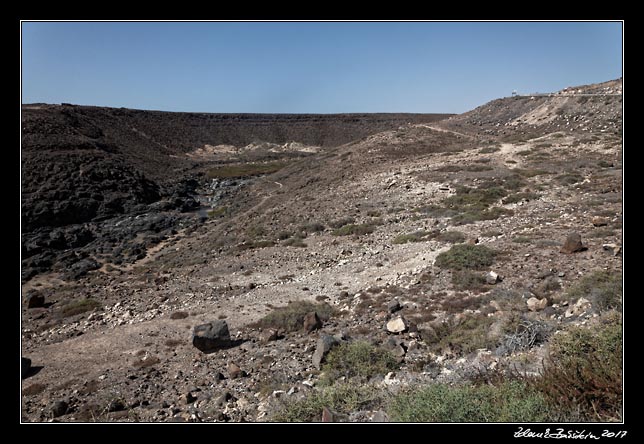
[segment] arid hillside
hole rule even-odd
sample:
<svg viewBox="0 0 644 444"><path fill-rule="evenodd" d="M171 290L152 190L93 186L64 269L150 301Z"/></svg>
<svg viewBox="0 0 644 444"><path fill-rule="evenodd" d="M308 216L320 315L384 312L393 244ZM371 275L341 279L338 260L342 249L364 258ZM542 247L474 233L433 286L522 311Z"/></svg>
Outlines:
<svg viewBox="0 0 644 444"><path fill-rule="evenodd" d="M254 422L259 421L558 422L621 421L623 272L622 88L621 79L540 96L501 98L459 116L418 115L336 116L174 116L171 125L159 124L168 114L65 106L25 110L23 148L23 229L22 356L31 360L23 376L21 417L26 421Z"/></svg>

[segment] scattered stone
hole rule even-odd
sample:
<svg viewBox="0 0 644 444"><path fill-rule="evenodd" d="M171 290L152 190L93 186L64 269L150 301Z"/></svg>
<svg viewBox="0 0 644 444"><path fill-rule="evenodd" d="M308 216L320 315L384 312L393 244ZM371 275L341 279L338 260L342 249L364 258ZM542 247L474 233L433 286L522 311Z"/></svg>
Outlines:
<svg viewBox="0 0 644 444"><path fill-rule="evenodd" d="M612 243L610 244L603 244L602 246L603 250L611 253L615 256L619 255L621 252L621 247L616 244Z"/></svg>
<svg viewBox="0 0 644 444"><path fill-rule="evenodd" d="M28 297L27 306L28 309L44 307L45 302L45 296L39 293L34 293Z"/></svg>
<svg viewBox="0 0 644 444"><path fill-rule="evenodd" d="M592 303L587 299L581 296L574 305L568 308L564 314L564 318L569 318L575 316L579 316L583 314L592 307Z"/></svg>
<svg viewBox="0 0 644 444"><path fill-rule="evenodd" d="M570 254L577 252L585 251L587 248L583 244L581 239L581 235L578 233L570 233L567 237L560 251L561 253Z"/></svg>
<svg viewBox="0 0 644 444"><path fill-rule="evenodd" d="M450 190L449 185L445 184L441 184L438 189L441 191L448 191Z"/></svg>
<svg viewBox="0 0 644 444"><path fill-rule="evenodd" d="M322 322L316 312L310 312L305 315L303 323L304 330L306 333L310 333L322 327Z"/></svg>
<svg viewBox="0 0 644 444"><path fill-rule="evenodd" d="M235 379L241 376L242 376L242 371L240 367L235 363L234 362L230 362L227 367L227 371L230 379Z"/></svg>
<svg viewBox="0 0 644 444"><path fill-rule="evenodd" d="M499 282L501 282L501 278L498 274L493 271L489 271L486 275L485 279L487 284L493 285Z"/></svg>
<svg viewBox="0 0 644 444"><path fill-rule="evenodd" d="M596 227L600 227L608 225L609 221L608 218L603 217L599 216L594 216L591 220L592 225Z"/></svg>
<svg viewBox="0 0 644 444"><path fill-rule="evenodd" d="M191 392L188 392L188 393L181 395L180 399L181 403L185 404L187 404L185 405L194 403L197 399L196 395L195 397Z"/></svg>
<svg viewBox="0 0 644 444"><path fill-rule="evenodd" d="M32 363L31 359L23 357L21 359L21 377L24 379L27 375L31 367L31 363Z"/></svg>
<svg viewBox="0 0 644 444"><path fill-rule="evenodd" d="M539 299L535 297L530 297L526 302L529 310L535 312L535 311L539 311L545 309L547 306L548 302L547 298Z"/></svg>
<svg viewBox="0 0 644 444"><path fill-rule="evenodd" d="M408 329L408 323L406 319L402 316L397 316L397 317L387 322L386 327L387 331L391 333L395 333L396 334L404 332Z"/></svg>
<svg viewBox="0 0 644 444"><path fill-rule="evenodd" d="M387 308L390 313L393 313L402 309L402 308L398 300L396 298L388 303Z"/></svg>
<svg viewBox="0 0 644 444"><path fill-rule="evenodd" d="M50 410L53 417L56 418L65 415L67 412L69 407L67 402L65 401L60 400L52 403Z"/></svg>
<svg viewBox="0 0 644 444"><path fill-rule="evenodd" d="M328 335L323 335L318 339L316 349L312 358L314 366L319 370L324 359L328 353L334 346L339 345L339 341L332 336Z"/></svg>
<svg viewBox="0 0 644 444"><path fill-rule="evenodd" d="M371 419L372 422L389 422L389 418L387 414L382 410L377 410L373 415Z"/></svg>
<svg viewBox="0 0 644 444"><path fill-rule="evenodd" d="M223 320L217 320L206 324L202 324L194 327L192 342L194 346L203 352L209 352L228 347L231 345L231 339L227 323Z"/></svg>
<svg viewBox="0 0 644 444"><path fill-rule="evenodd" d="M322 422L334 422L334 416L332 412L326 407L324 407L322 411L321 423Z"/></svg>
<svg viewBox="0 0 644 444"><path fill-rule="evenodd" d="M259 338L262 343L267 343L272 341L276 341L278 338L278 331L275 329L270 328L263 330L260 334L260 338Z"/></svg>

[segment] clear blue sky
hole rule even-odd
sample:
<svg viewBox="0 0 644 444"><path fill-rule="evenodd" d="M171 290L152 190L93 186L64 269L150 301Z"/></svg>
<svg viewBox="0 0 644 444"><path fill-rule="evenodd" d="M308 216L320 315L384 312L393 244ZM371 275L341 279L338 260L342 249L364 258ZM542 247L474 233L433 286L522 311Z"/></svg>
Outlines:
<svg viewBox="0 0 644 444"><path fill-rule="evenodd" d="M289 113L385 112L464 112L495 98L510 95L513 89L525 93L555 91L565 87L611 80L622 76L622 22L536 22L352 22L348 23L328 22L243 22L180 23L172 22L22 22L22 103L47 102L175 111Z"/></svg>

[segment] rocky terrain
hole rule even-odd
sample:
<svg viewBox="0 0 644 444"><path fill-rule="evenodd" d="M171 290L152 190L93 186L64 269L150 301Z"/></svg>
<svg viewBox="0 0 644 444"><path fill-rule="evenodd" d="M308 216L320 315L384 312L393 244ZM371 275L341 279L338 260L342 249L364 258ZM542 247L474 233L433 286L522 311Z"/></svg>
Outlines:
<svg viewBox="0 0 644 444"><path fill-rule="evenodd" d="M534 420L620 420L614 374L602 371L603 395L589 400L574 399L577 410L547 403L560 396L544 388L548 378L565 378L553 370L563 355L571 330L603 338L622 322L622 101L621 80L572 88L556 95L498 99L462 115L390 115L288 116L179 114L71 106L31 105L23 106L22 197L22 352L23 360L22 413L23 421L252 421L441 421L443 417L408 413L425 411L409 393L436 390L485 390L492 385L507 400L526 378L531 381L519 398L534 400ZM511 421L527 417L520 404L515 411L492 417ZM622 350L602 343L612 357ZM459 420L454 410L448 420Z"/></svg>

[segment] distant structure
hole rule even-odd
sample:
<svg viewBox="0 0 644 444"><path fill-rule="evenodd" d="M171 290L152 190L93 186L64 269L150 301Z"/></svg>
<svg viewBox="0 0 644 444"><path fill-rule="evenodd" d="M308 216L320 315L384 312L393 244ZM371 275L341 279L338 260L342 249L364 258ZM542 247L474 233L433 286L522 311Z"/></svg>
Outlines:
<svg viewBox="0 0 644 444"><path fill-rule="evenodd" d="M513 97L517 96L517 92L518 91L514 90L512 92L512 97Z"/></svg>

